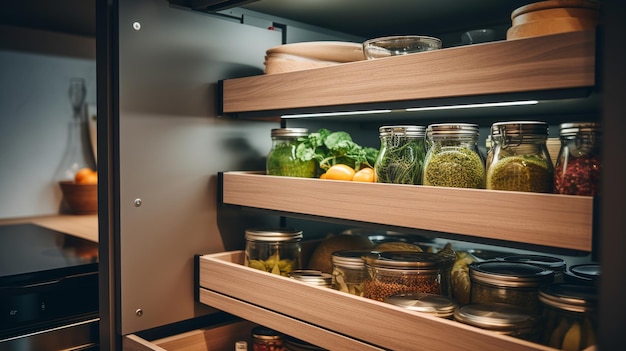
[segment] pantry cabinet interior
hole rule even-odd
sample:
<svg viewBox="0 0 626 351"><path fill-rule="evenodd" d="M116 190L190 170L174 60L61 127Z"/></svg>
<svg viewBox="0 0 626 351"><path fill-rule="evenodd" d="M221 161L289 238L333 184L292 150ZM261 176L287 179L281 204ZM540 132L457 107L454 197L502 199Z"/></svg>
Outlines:
<svg viewBox="0 0 626 351"><path fill-rule="evenodd" d="M415 315L384 304L310 286L242 267L241 254L245 227L300 220L322 226L349 223L372 227L431 231L445 238L549 250L568 250L593 255L602 265L599 348L611 349L622 333L610 321L623 309L624 282L617 267L623 266L624 218L623 158L605 146L606 171L602 180L603 189L612 189L597 198L546 194L511 194L504 192L397 187L392 185L323 183L316 179L282 179L263 175L265 153L269 148L269 131L283 124L346 128L358 135L376 133L376 127L389 121L437 122L460 118L487 126L513 109L410 113L406 115L319 118L281 120L280 114L391 106L395 109L465 103L490 102L496 99L537 97L547 103L513 116L521 118L546 118L551 124L592 118L606 126L605 145L619 145L619 131L625 128L620 109L624 84L623 54L606 48L621 43L617 34L625 28L618 15L624 6L609 4L599 30L447 48L436 52L274 75L263 75L263 57L266 49L283 43L283 33L265 28L266 19L241 21L226 15L200 12L181 5L155 0L98 1L98 116L99 169L107 181L100 186L101 339L104 349L122 349L122 339L129 349L148 349L141 337L146 331L173 330L221 310L312 342L322 337L324 346L341 345L343 350L412 349L419 341L428 349L552 350L542 345L495 334L454 322ZM347 192L367 193L366 185L376 194L362 198L363 209L339 203L324 209L310 205L324 194ZM413 217L398 209L395 217L377 213L379 195L386 207L399 197L399 206L409 209L422 197L434 205L421 204L420 211L434 211L434 217ZM361 311L367 311L368 325L403 325L392 338L350 325ZM508 234L479 214L492 206L497 216L515 216L516 229ZM440 199L463 199L458 208L476 206L475 212L454 218L445 212ZM277 286L296 295L285 305L271 298ZM333 310L312 311L317 305L295 303L312 297L316 302L332 301ZM442 75L427 74L418 67L425 65ZM418 334L403 336L418 328L426 328ZM538 217L541 225L527 228ZM323 312L340 314L330 319Z"/></svg>

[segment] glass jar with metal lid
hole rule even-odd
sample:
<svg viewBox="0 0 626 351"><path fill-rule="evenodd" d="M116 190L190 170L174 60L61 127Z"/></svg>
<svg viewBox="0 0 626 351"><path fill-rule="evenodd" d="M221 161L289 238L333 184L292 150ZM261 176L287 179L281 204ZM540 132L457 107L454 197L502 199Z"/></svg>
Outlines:
<svg viewBox="0 0 626 351"><path fill-rule="evenodd" d="M359 296L363 296L363 286L367 276L367 272L365 268L365 263L362 257L371 253L371 251L359 250L345 250L333 252L331 258L333 269L332 274L333 282L332 287L337 290Z"/></svg>
<svg viewBox="0 0 626 351"><path fill-rule="evenodd" d="M586 263L582 264L574 265L567 268L564 277L565 282L580 284L593 285L598 286L601 273L601 268L599 264L595 263Z"/></svg>
<svg viewBox="0 0 626 351"><path fill-rule="evenodd" d="M422 184L423 163L426 152L424 136L425 136L425 127L412 125L399 125L397 126L383 126L379 128L379 135L381 146L375 164L376 181L380 183L409 184Z"/></svg>
<svg viewBox="0 0 626 351"><path fill-rule="evenodd" d="M438 294L451 297L450 272L455 259L454 251L449 254L443 250L436 254L425 252L394 251L374 253L364 257L368 276L364 284L364 297L381 301L392 295L403 293L425 293Z"/></svg>
<svg viewBox="0 0 626 351"><path fill-rule="evenodd" d="M518 306L522 308L530 314L537 315L540 313L540 309L538 297L538 292L540 287L553 282L554 278L554 272L548 269L539 266L526 263L497 261L486 261L469 264L469 274L471 282L471 288L470 299L471 303L503 303Z"/></svg>
<svg viewBox="0 0 626 351"><path fill-rule="evenodd" d="M266 172L269 175L315 178L317 174L317 164L315 160L303 160L296 156L296 150L299 138L308 136L309 132L307 128L280 128L271 130L272 146L266 161Z"/></svg>
<svg viewBox="0 0 626 351"><path fill-rule="evenodd" d="M246 230L245 234L246 242L244 264L249 267L284 276L286 276L292 271L301 268L301 242L303 235L302 231L291 228L253 228Z"/></svg>
<svg viewBox="0 0 626 351"><path fill-rule="evenodd" d="M552 193L553 188L554 168L546 144L548 136L548 126L545 122L531 121L518 121L514 122L500 122L492 124L491 131L492 148L488 152L486 164L487 171L486 188L494 190L520 191L544 193Z"/></svg>
<svg viewBox="0 0 626 351"><path fill-rule="evenodd" d="M485 163L478 150L479 129L477 124L455 123L430 124L426 131L427 152L424 163L423 185L465 188L485 188Z"/></svg>
<svg viewBox="0 0 626 351"><path fill-rule="evenodd" d="M284 344L284 338L282 334L272 329L267 328L263 326L257 326L252 329L252 339L253 351L286 351Z"/></svg>
<svg viewBox="0 0 626 351"><path fill-rule="evenodd" d="M332 288L332 274L322 272L318 270L305 269L299 270L294 270L287 275L291 278L303 282L310 285L321 287L325 287Z"/></svg>
<svg viewBox="0 0 626 351"><path fill-rule="evenodd" d="M597 303L598 295L596 286L562 283L560 284L551 284L541 288L539 292L539 298L543 305L543 318L545 322L544 332L541 341L545 345L564 350L582 350L595 344L597 328Z"/></svg>
<svg viewBox="0 0 626 351"><path fill-rule="evenodd" d="M384 302L412 311L430 314L434 316L448 319L452 318L456 305L451 299L445 296L436 294L416 293L408 293L406 294L398 294L390 296L384 299Z"/></svg>
<svg viewBox="0 0 626 351"><path fill-rule="evenodd" d="M566 263L563 259L556 257L540 255L528 255L520 254L518 255L512 255L498 258L498 260L509 262L519 262L537 265L548 269L554 271L554 283L563 282L564 278L564 273L566 269Z"/></svg>
<svg viewBox="0 0 626 351"><path fill-rule="evenodd" d="M458 307L454 313L454 320L459 322L513 337L535 342L539 340L539 321L537 316L530 314L522 308L512 305L497 303L480 303L478 304L469 304Z"/></svg>
<svg viewBox="0 0 626 351"><path fill-rule="evenodd" d="M593 196L597 194L599 185L601 164L600 159L601 130L599 123L583 122L577 122L575 123L564 123L560 125L560 136L561 146L557 160L554 175L554 192L561 194Z"/></svg>

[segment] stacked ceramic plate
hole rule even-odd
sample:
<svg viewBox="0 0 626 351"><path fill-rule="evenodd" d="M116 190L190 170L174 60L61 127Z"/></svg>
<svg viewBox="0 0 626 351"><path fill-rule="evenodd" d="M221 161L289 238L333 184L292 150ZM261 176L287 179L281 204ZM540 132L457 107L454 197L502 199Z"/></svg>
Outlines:
<svg viewBox="0 0 626 351"><path fill-rule="evenodd" d="M265 62L265 74L271 74L302 70L330 66L348 62L360 61L365 59L363 52L362 45L359 43L332 41L321 41L319 42L306 42L287 44L271 48L266 51Z"/></svg>

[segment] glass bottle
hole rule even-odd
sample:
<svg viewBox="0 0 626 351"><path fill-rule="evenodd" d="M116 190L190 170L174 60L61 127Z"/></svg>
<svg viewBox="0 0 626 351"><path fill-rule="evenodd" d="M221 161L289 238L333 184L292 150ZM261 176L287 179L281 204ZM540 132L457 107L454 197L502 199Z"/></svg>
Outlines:
<svg viewBox="0 0 626 351"><path fill-rule="evenodd" d="M88 168L95 169L95 161L93 158L88 137L87 123L84 112L84 104L86 93L86 89L84 79L80 78L72 78L70 81L69 94L70 102L72 106L73 114L72 120L68 125L68 140L65 152L56 172L55 180L60 181L73 181L77 171L83 168Z"/></svg>
<svg viewBox="0 0 626 351"><path fill-rule="evenodd" d="M529 121L519 121L515 122L502 122L494 123L491 128L491 134L492 146L488 154L486 164L487 174L486 189L499 190L551 193L553 188L554 168L546 144L548 136L548 127L545 122Z"/></svg>
<svg viewBox="0 0 626 351"><path fill-rule="evenodd" d="M297 140L301 137L306 137L309 133L308 129L304 128L280 128L271 130L272 146L266 161L266 170L268 175L315 178L317 174L317 164L315 160L302 161L296 156Z"/></svg>
<svg viewBox="0 0 626 351"><path fill-rule="evenodd" d="M376 181L380 183L411 184L421 184L422 180L423 164L426 151L424 138L425 134L425 127L421 126L405 125L401 126L383 126L379 128L379 137L381 142L381 146L375 163Z"/></svg>
<svg viewBox="0 0 626 351"><path fill-rule="evenodd" d="M561 194L593 196L597 194L599 185L601 164L600 159L600 143L601 132L599 123L579 122L581 123L564 123L560 125L560 136L561 146L557 160L554 175L554 192Z"/></svg>
<svg viewBox="0 0 626 351"><path fill-rule="evenodd" d="M479 130L477 124L454 123L430 124L426 131L427 152L424 164L423 185L464 188L485 188L485 167L483 159L478 151L478 142Z"/></svg>
<svg viewBox="0 0 626 351"><path fill-rule="evenodd" d="M303 236L302 231L289 228L279 228L275 229L269 228L254 228L246 230L245 235L246 241L244 265L250 267L282 276L288 276L290 272L301 268L301 241Z"/></svg>

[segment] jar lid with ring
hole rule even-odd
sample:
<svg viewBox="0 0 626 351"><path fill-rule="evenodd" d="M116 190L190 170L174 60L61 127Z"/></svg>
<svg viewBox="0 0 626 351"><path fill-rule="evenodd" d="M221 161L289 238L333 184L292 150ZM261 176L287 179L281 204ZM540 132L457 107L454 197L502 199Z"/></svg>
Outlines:
<svg viewBox="0 0 626 351"><path fill-rule="evenodd" d="M539 300L545 304L561 310L582 313L595 311L597 307L598 297L598 290L595 286L569 283L558 283L547 285L539 289Z"/></svg>
<svg viewBox="0 0 626 351"><path fill-rule="evenodd" d="M479 303L477 304L469 304L458 307L454 313L454 319L459 322L506 335L522 338L528 340L535 341L538 336L538 320L536 316L528 313L519 307L507 304L495 303Z"/></svg>
<svg viewBox="0 0 626 351"><path fill-rule="evenodd" d="M472 263L469 267L469 273L472 281L495 286L518 288L537 287L552 282L554 278L554 271L535 265L526 263L499 261L488 261Z"/></svg>
<svg viewBox="0 0 626 351"><path fill-rule="evenodd" d="M555 275L555 280L563 281L563 275L566 269L566 263L563 259L556 257L540 255L528 255L520 254L518 255L512 255L498 258L498 260L509 262L518 262L532 264L540 266L548 269L554 271Z"/></svg>
<svg viewBox="0 0 626 351"><path fill-rule="evenodd" d="M322 272L318 270L302 269L304 270L295 270L289 273L289 277L296 280L303 282L310 285L322 287L332 287L332 274Z"/></svg>
<svg viewBox="0 0 626 351"><path fill-rule="evenodd" d="M407 184L419 185L422 181L423 163L426 152L426 148L424 139L425 133L425 127L414 125L395 125L393 126L383 126L379 128L379 136L381 144L374 168L376 175L376 181L380 183Z"/></svg>
<svg viewBox="0 0 626 351"><path fill-rule="evenodd" d="M363 257L372 253L372 251L368 250L343 250L333 252L331 258L333 265L339 266L343 268L356 269L360 269L364 268L365 264Z"/></svg>
<svg viewBox="0 0 626 351"><path fill-rule="evenodd" d="M595 263L586 263L582 264L574 265L568 268L565 273L565 281L575 283L593 285L598 285L601 274L601 268L599 264Z"/></svg>
<svg viewBox="0 0 626 351"><path fill-rule="evenodd" d="M309 130L306 128L276 128L271 130L271 137L274 138L289 138L304 137L309 135Z"/></svg>
<svg viewBox="0 0 626 351"><path fill-rule="evenodd" d="M302 230L300 230L284 227L286 228L253 228L245 230L245 236L246 240L253 241L276 242L294 241L298 241L303 238L303 234Z"/></svg>
<svg viewBox="0 0 626 351"><path fill-rule="evenodd" d="M416 293L408 293L404 294L398 294L390 296L384 299L385 302L407 309L407 310L431 314L438 317L447 318L451 318L456 307L455 303L449 298L438 294Z"/></svg>

